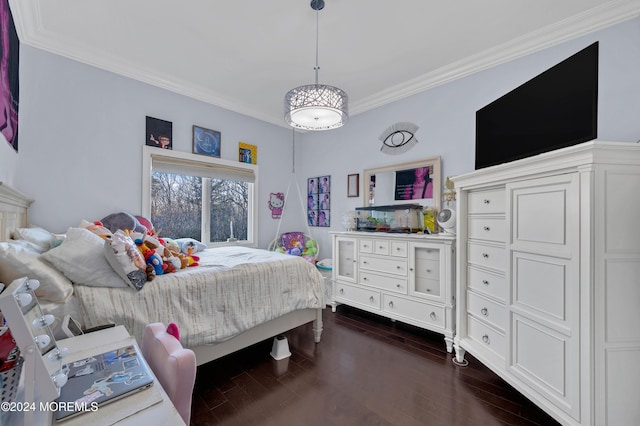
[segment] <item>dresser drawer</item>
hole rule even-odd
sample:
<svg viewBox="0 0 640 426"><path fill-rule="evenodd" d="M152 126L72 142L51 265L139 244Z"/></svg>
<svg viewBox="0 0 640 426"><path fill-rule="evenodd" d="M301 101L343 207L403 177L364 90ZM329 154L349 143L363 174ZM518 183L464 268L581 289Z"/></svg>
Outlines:
<svg viewBox="0 0 640 426"><path fill-rule="evenodd" d="M503 360L505 359L506 342L504 334L501 333L471 316L467 316L467 320L468 334L471 339L477 342Z"/></svg>
<svg viewBox="0 0 640 426"><path fill-rule="evenodd" d="M470 191L468 194L468 206L469 214L498 213L504 213L506 209L506 190L503 188L496 188L496 189L477 191Z"/></svg>
<svg viewBox="0 0 640 426"><path fill-rule="evenodd" d="M405 257L405 259L408 255L408 246L407 242L399 241L391 241L390 254L393 256L401 257Z"/></svg>
<svg viewBox="0 0 640 426"><path fill-rule="evenodd" d="M436 260L424 259L416 258L414 274L415 272L416 279L421 278L429 279L434 280L439 280L440 276L440 261Z"/></svg>
<svg viewBox="0 0 640 426"><path fill-rule="evenodd" d="M377 257L362 255L359 259L359 265L361 269L395 274L405 276L407 275L407 261L402 259Z"/></svg>
<svg viewBox="0 0 640 426"><path fill-rule="evenodd" d="M502 332L504 332L507 321L506 307L472 292L467 292L467 313L483 320L491 324Z"/></svg>
<svg viewBox="0 0 640 426"><path fill-rule="evenodd" d="M504 218L491 218L480 216L469 217L468 228L468 237L472 239L478 239L499 242L505 242L507 236L506 231L506 222Z"/></svg>
<svg viewBox="0 0 640 426"><path fill-rule="evenodd" d="M468 277L467 284L468 288L472 289L477 293L486 294L500 300L504 303L506 301L507 289L506 277L472 267L468 267Z"/></svg>
<svg viewBox="0 0 640 426"><path fill-rule="evenodd" d="M370 308L380 309L380 292L353 286L341 283L334 283L334 298L337 302L342 300L348 303L352 303L358 305L363 305Z"/></svg>
<svg viewBox="0 0 640 426"><path fill-rule="evenodd" d="M383 299L382 310L391 313L395 316L401 316L413 320L443 328L445 325L445 311L443 307L433 305L390 295L383 293Z"/></svg>
<svg viewBox="0 0 640 426"><path fill-rule="evenodd" d="M385 255L389 255L390 243L388 240L374 240L373 245L373 250L375 254Z"/></svg>
<svg viewBox="0 0 640 426"><path fill-rule="evenodd" d="M373 253L373 249L374 245L373 239L359 239L359 252L362 253Z"/></svg>
<svg viewBox="0 0 640 426"><path fill-rule="evenodd" d="M369 272L362 271L359 275L360 279L360 284L374 287L382 289L407 294L407 278L399 278L380 275Z"/></svg>
<svg viewBox="0 0 640 426"><path fill-rule="evenodd" d="M412 288L410 292L412 296L422 296L420 297L428 296L437 298L441 296L443 292L441 283L442 284L439 280L420 278L416 278L414 284L414 288Z"/></svg>
<svg viewBox="0 0 640 426"><path fill-rule="evenodd" d="M506 249L503 247L490 246L473 242L468 242L468 259L469 263L488 267L502 271L506 270Z"/></svg>

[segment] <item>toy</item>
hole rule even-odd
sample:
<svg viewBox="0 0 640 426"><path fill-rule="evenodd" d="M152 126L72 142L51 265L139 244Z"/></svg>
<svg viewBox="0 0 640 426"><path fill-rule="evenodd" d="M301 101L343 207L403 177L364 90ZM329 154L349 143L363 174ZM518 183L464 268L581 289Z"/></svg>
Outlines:
<svg viewBox="0 0 640 426"><path fill-rule="evenodd" d="M201 259L197 256L193 255L194 249L193 247L189 247L187 250L187 254L185 256L188 262L187 265L188 267L197 266L199 265L199 260Z"/></svg>
<svg viewBox="0 0 640 426"><path fill-rule="evenodd" d="M156 251L150 248L144 243L142 239L138 238L134 241L139 250L142 254L147 264L152 266L156 275L163 275L165 267L161 257L156 253Z"/></svg>
<svg viewBox="0 0 640 426"><path fill-rule="evenodd" d="M80 227L84 228L92 232L102 238L106 240L108 238L112 236L112 232L110 230L103 226L102 222L96 221L92 223L85 220L80 221Z"/></svg>
<svg viewBox="0 0 640 426"><path fill-rule="evenodd" d="M316 256L318 252L317 248L317 244L316 240L310 239L311 240L307 241L305 247L302 252L302 255L305 256L315 257Z"/></svg>

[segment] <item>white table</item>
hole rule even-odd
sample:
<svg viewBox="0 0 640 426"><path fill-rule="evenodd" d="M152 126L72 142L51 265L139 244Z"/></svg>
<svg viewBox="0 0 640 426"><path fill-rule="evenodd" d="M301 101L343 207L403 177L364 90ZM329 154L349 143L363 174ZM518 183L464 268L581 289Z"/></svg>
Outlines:
<svg viewBox="0 0 640 426"><path fill-rule="evenodd" d="M156 379L154 385L148 389L100 407L97 411L84 413L65 421L57 422L53 419L51 412L35 411L34 424L41 425L48 424L65 426L88 425L109 425L113 424L137 426L150 424L171 426L176 425L185 426L182 419L158 381ZM118 326L83 335L57 341L60 348L66 347L69 351L64 360L65 364L118 348L135 341L123 326ZM14 412L3 417L0 425L5 426L20 425L24 424L24 413ZM20 401L24 399L22 391L22 382L15 401ZM24 378L24 373L21 378L21 383Z"/></svg>

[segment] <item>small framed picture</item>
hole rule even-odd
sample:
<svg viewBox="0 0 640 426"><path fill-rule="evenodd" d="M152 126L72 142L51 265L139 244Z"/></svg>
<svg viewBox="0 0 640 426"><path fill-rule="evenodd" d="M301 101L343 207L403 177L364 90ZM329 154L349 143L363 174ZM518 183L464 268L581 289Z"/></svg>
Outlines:
<svg viewBox="0 0 640 426"><path fill-rule="evenodd" d="M348 177L347 184L348 182L347 191L347 196L350 197L359 197L359 174L349 174Z"/></svg>
<svg viewBox="0 0 640 426"><path fill-rule="evenodd" d="M257 164L257 146L242 142L239 142L239 161L245 163L253 164Z"/></svg>
<svg viewBox="0 0 640 426"><path fill-rule="evenodd" d="M193 125L193 153L212 156L215 157L220 157L221 143L221 133L217 131Z"/></svg>
<svg viewBox="0 0 640 426"><path fill-rule="evenodd" d="M167 121L147 116L146 119L146 145L167 149L172 149L172 122Z"/></svg>

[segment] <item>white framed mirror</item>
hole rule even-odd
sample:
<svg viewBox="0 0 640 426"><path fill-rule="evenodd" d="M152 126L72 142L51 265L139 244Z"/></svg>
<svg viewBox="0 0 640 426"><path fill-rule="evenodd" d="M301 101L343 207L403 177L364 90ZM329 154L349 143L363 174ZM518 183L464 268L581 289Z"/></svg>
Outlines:
<svg viewBox="0 0 640 426"><path fill-rule="evenodd" d="M363 206L378 205L385 205L417 203L425 207L435 208L439 212L441 207L441 160L439 155L414 161L367 169L363 170Z"/></svg>

